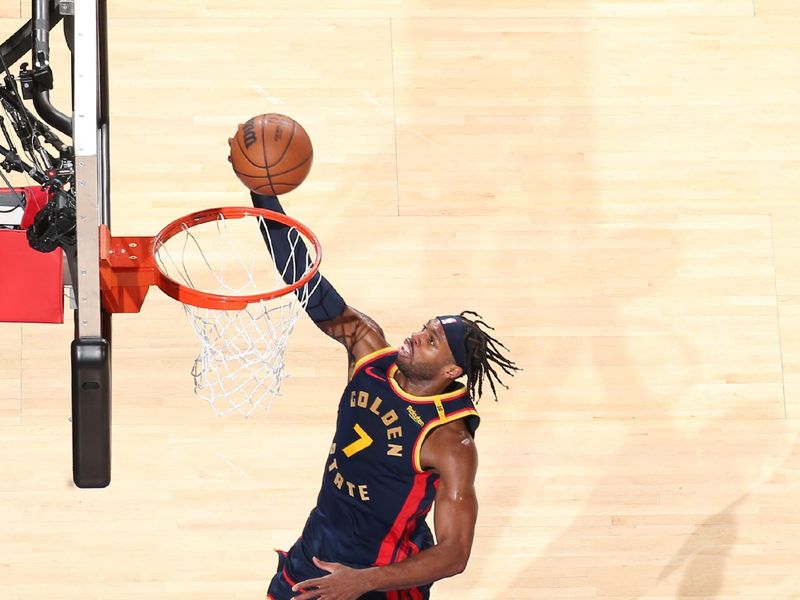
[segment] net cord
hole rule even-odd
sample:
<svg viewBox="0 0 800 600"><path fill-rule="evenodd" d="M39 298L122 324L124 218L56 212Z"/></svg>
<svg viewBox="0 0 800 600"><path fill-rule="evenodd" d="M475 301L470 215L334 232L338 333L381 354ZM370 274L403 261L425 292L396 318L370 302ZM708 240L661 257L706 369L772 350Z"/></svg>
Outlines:
<svg viewBox="0 0 800 600"><path fill-rule="evenodd" d="M261 406L269 410L274 399L281 394L281 383L288 375L285 368L285 354L289 337L320 280L316 277L293 293L270 300L262 300L250 304L242 310L214 310L184 304L184 310L201 347L191 369L195 394L207 401L214 412L221 416L237 411L247 417ZM245 257L237 246L237 236L232 233L224 216L220 215L216 222L216 234L213 249L221 259L216 266L203 249L203 244L188 225L182 227L179 258L175 257L165 243L155 249L155 257L161 271L171 278L177 277L188 287L196 289L200 274L211 278L216 289L201 289L207 293L234 295L262 293L255 275L258 266L275 255L269 229L263 216L257 217L259 228L266 238L270 257L265 257L263 239L251 245L249 257ZM313 262L308 254L299 274L295 251L302 240L300 233L292 227L279 230L289 238L290 253L286 263L273 269L273 289L284 286L288 275L295 281L308 272ZM193 271L198 268L205 271L198 274ZM235 286L231 281L243 282Z"/></svg>

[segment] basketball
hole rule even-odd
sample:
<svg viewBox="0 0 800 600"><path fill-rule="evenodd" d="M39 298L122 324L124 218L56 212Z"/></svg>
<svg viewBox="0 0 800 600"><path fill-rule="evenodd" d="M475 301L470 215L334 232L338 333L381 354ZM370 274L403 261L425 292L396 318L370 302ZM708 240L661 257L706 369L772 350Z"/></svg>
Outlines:
<svg viewBox="0 0 800 600"><path fill-rule="evenodd" d="M313 160L313 149L309 136L301 125L288 116L270 113L256 116L239 125L235 136L229 139L230 152L229 159L237 176L248 188L257 193L276 196L290 192L300 185L309 173Z"/></svg>

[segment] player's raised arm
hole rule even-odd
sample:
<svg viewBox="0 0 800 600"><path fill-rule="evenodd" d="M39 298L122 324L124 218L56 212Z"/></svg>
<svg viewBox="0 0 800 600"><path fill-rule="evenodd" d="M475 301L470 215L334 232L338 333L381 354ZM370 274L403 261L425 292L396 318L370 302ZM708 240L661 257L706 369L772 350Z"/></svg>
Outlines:
<svg viewBox="0 0 800 600"><path fill-rule="evenodd" d="M306 309L307 314L323 332L344 345L348 352L349 365L351 369L357 360L370 353L388 346L383 331L377 323L366 315L349 306L325 277L318 272L306 286L313 291L310 295ZM291 284L301 277L303 268L307 263L307 248L298 234L287 226L277 222L266 222L269 232L263 231L265 238L269 236L267 247L273 255L275 262L280 265L290 265L282 274L285 283ZM258 194L251 191L251 196L255 207L286 214L276 196Z"/></svg>

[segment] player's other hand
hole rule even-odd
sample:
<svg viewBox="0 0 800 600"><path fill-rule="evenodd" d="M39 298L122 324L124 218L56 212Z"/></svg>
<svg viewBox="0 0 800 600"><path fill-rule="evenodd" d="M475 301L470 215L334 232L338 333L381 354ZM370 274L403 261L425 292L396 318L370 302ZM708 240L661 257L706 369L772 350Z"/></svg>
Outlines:
<svg viewBox="0 0 800 600"><path fill-rule="evenodd" d="M293 592L304 590L298 595L294 596L292 600L355 600L370 590L365 583L364 569L355 569L336 563L322 561L315 557L312 562L319 568L331 574L318 578L314 578L299 582L291 588Z"/></svg>

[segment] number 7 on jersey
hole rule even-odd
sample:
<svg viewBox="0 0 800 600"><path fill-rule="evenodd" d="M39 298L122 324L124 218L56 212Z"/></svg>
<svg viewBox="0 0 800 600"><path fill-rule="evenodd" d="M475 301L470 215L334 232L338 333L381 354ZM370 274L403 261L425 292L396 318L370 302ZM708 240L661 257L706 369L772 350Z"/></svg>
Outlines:
<svg viewBox="0 0 800 600"><path fill-rule="evenodd" d="M359 438L342 449L342 452L349 458L361 451L369 447L373 443L373 439L369 435L359 424L355 424L354 429Z"/></svg>

